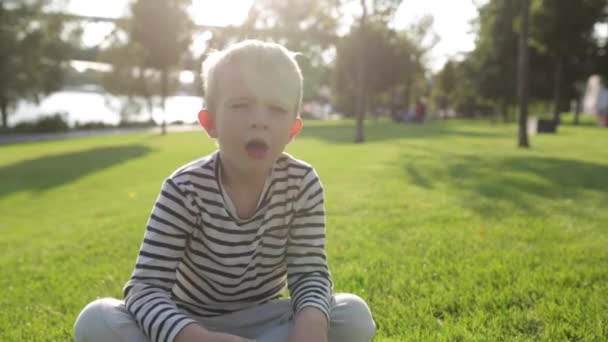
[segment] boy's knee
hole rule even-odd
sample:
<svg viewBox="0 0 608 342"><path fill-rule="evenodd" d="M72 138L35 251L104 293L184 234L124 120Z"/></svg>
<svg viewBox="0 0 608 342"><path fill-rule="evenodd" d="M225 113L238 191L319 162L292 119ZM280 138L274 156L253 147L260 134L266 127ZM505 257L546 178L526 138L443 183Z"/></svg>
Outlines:
<svg viewBox="0 0 608 342"><path fill-rule="evenodd" d="M118 300L111 298L101 298L89 303L80 313L74 325L74 335L75 341L99 341L104 340L103 335L110 330L107 325L108 319L107 315L111 315L111 313L116 307Z"/></svg>
<svg viewBox="0 0 608 342"><path fill-rule="evenodd" d="M332 315L331 319L333 328L334 324L337 329L330 329L330 341L368 341L375 335L376 327L370 309L363 299L353 294L338 294L335 296L336 304L332 311Z"/></svg>

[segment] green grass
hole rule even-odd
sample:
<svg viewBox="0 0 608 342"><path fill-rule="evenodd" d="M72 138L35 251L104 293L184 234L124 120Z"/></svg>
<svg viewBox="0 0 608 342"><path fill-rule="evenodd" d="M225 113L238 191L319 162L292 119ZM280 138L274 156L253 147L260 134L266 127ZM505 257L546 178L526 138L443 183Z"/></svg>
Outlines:
<svg viewBox="0 0 608 342"><path fill-rule="evenodd" d="M405 126L383 122L367 124L367 141L364 145L351 144L354 128L350 122L311 123L288 151L314 164L322 178L327 194L328 250L336 291L357 293L369 303L379 327L375 341L498 341L527 340L558 341L608 341L608 131L588 126L561 126L558 135L531 136L532 150L516 149L516 126L454 121ZM96 297L119 296L132 270L148 215L164 177L184 163L213 150L214 144L201 133L177 133L164 136L137 134L0 146L0 341L71 340L73 323L80 309Z"/></svg>

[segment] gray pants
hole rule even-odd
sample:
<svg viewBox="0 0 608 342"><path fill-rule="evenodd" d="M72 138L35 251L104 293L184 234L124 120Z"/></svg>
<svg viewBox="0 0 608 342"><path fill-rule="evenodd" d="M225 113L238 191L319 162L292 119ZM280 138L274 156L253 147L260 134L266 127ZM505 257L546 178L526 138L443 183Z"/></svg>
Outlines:
<svg viewBox="0 0 608 342"><path fill-rule="evenodd" d="M232 334L260 342L287 342L293 323L293 314L289 299L280 299L259 306L228 314L211 318L194 317L205 329ZM127 310L123 301L112 298L103 298L94 301L85 307L79 315L75 324L75 338L76 342L116 341L143 342L148 340L133 317ZM369 307L360 297L350 294L336 294L332 301L329 326L329 342L368 342L375 333L375 325Z"/></svg>

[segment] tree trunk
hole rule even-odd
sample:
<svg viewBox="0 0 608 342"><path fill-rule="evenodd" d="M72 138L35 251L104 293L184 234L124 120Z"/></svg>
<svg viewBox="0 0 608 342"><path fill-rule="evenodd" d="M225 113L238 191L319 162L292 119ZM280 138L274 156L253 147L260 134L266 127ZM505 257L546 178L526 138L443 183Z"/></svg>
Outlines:
<svg viewBox="0 0 608 342"><path fill-rule="evenodd" d="M141 67L137 67L138 74L138 78L139 86L142 92L142 94L145 100L147 108L149 112L150 118L149 117L150 122L153 122L153 112L154 108L153 104L152 95L149 93L147 83L145 79L144 71L145 71L143 66L139 66Z"/></svg>
<svg viewBox="0 0 608 342"><path fill-rule="evenodd" d="M399 99L398 101L399 93L397 87L394 87L391 91L391 98L390 115L393 122L397 122L399 121L398 114L398 103L400 103Z"/></svg>
<svg viewBox="0 0 608 342"><path fill-rule="evenodd" d="M502 100L504 101L501 101L500 109L501 115L503 119L503 123L508 123L509 119L508 110L508 105L506 100Z"/></svg>
<svg viewBox="0 0 608 342"><path fill-rule="evenodd" d="M168 71L166 68L161 71L161 103L162 117L161 130L161 134L164 135L167 133L167 127L166 118L165 105L168 89Z"/></svg>
<svg viewBox="0 0 608 342"><path fill-rule="evenodd" d="M406 73L404 84L405 84L403 96L404 96L404 103L405 109L409 114L409 110L411 101L411 96L414 80L414 74L416 71L416 66L418 62L419 58L415 55L411 55L408 62L409 66ZM447 115L443 115L442 119L447 119Z"/></svg>
<svg viewBox="0 0 608 342"><path fill-rule="evenodd" d="M556 61L554 73L554 78L553 101L553 119L556 123L560 123L560 108L561 86L561 82L563 66L563 60L560 54L556 57Z"/></svg>
<svg viewBox="0 0 608 342"><path fill-rule="evenodd" d="M0 107L2 118L2 128L8 128L8 104L5 98L4 97L0 97Z"/></svg>
<svg viewBox="0 0 608 342"><path fill-rule="evenodd" d="M357 73L357 110L356 131L355 142L359 143L364 141L364 131L363 122L365 114L366 97L365 82L365 43L365 31L367 12L367 8L365 4L365 0L361 0L362 11L359 45L358 52L359 50Z"/></svg>
<svg viewBox="0 0 608 342"><path fill-rule="evenodd" d="M410 97L412 85L411 87L411 81L412 77L411 77L409 72L406 76L404 89L403 92L404 110L406 111L406 115L410 114L409 113L410 103Z"/></svg>
<svg viewBox="0 0 608 342"><path fill-rule="evenodd" d="M581 101L582 102L580 97L577 97L575 107L574 117L573 122L574 125L578 125L579 123L579 118L581 110L582 105Z"/></svg>
<svg viewBox="0 0 608 342"><path fill-rule="evenodd" d="M518 147L528 148L529 146L527 130L527 121L528 113L527 109L528 93L528 46L527 42L528 38L528 24L529 16L530 0L523 0L521 12L521 24L519 40L518 63L518 92L520 109L519 122Z"/></svg>

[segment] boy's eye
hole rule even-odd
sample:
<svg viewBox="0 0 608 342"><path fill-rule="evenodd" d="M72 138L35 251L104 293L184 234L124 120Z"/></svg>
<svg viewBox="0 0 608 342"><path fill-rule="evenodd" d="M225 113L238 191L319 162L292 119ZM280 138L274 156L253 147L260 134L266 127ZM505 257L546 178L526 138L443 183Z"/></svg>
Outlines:
<svg viewBox="0 0 608 342"><path fill-rule="evenodd" d="M245 102L235 102L237 103L232 103L230 106L230 108L237 109L239 109L247 107L248 104Z"/></svg>

